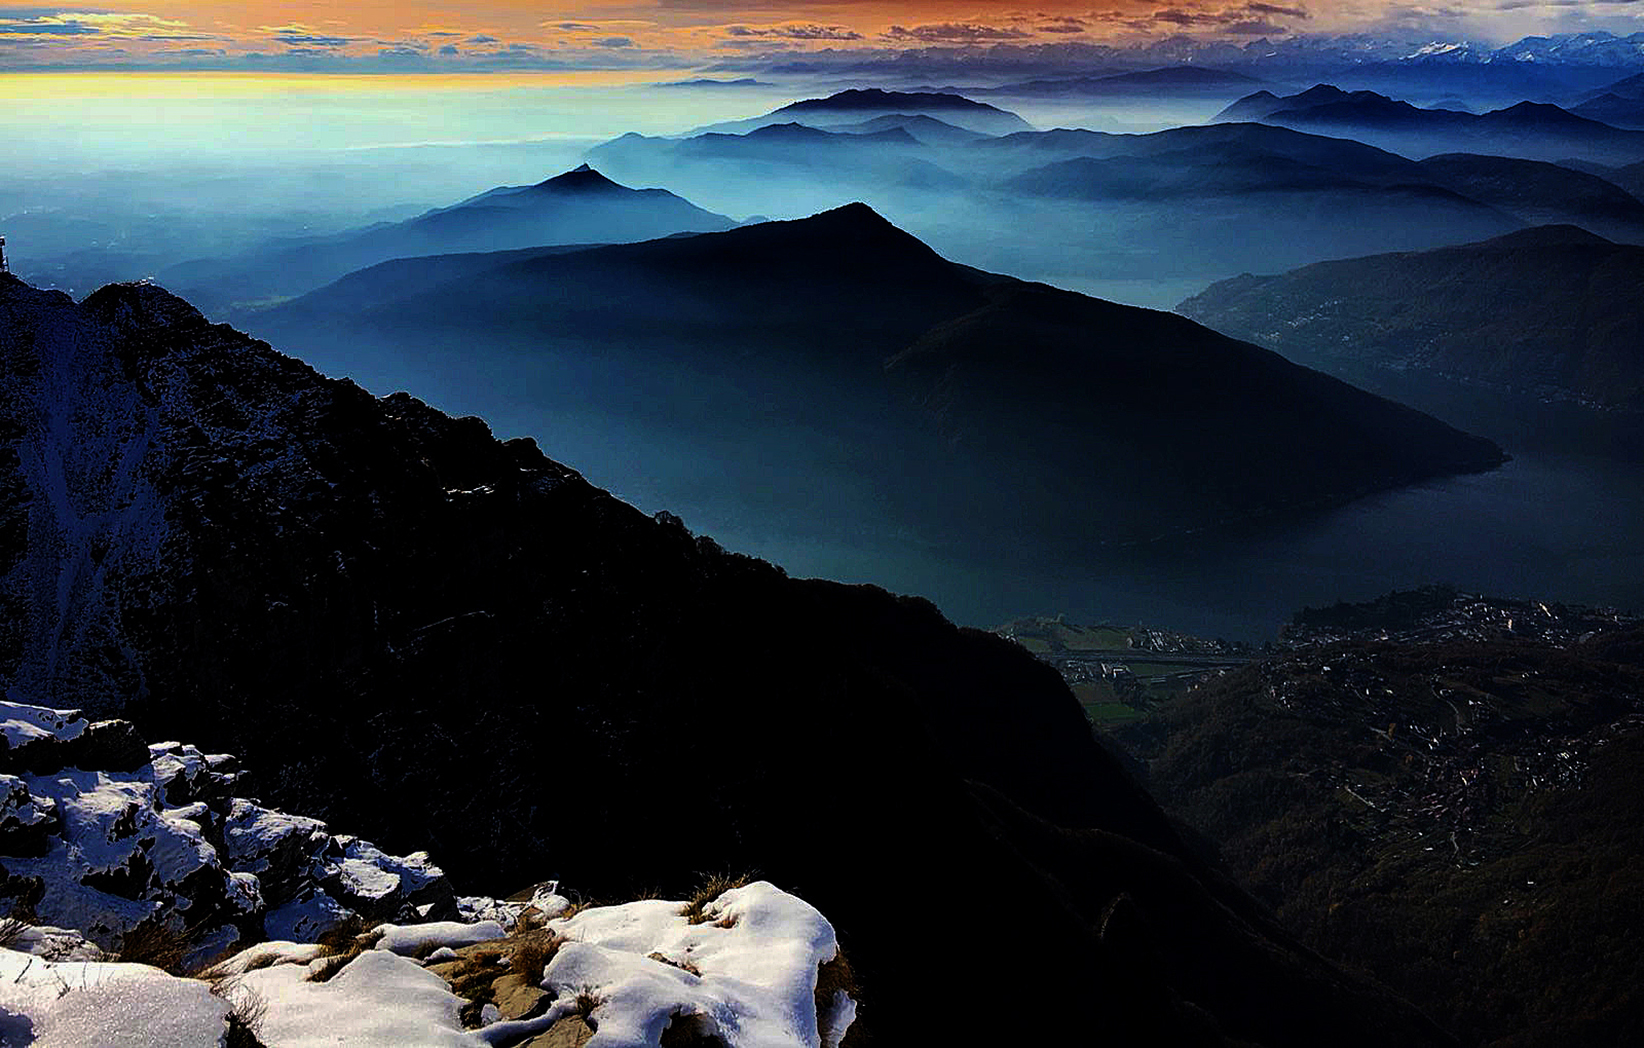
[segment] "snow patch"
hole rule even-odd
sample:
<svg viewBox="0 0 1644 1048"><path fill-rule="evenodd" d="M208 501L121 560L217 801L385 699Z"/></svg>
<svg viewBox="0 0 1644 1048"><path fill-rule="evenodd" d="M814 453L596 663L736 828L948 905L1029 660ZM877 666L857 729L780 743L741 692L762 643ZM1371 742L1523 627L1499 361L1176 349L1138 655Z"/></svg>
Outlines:
<svg viewBox="0 0 1644 1048"><path fill-rule="evenodd" d="M0 950L0 1043L51 1048L204 1048L220 1043L230 1005L201 981L175 978L147 965L106 962L53 962L12 950Z"/></svg>
<svg viewBox="0 0 1644 1048"><path fill-rule="evenodd" d="M839 955L834 928L814 907L766 882L758 882L724 893L706 908L707 922L692 925L681 913L683 903L654 900L590 909L549 925L569 938L545 970L543 985L557 996L544 1019L549 1023L575 1011L577 994L587 991L603 1001L592 1014L598 1025L588 1048L659 1047L661 1034L676 1017L690 1017L734 1048L822 1048L815 998L818 968ZM835 1044L856 1014L854 1005L835 1001L829 1010Z"/></svg>
<svg viewBox="0 0 1644 1048"><path fill-rule="evenodd" d="M308 982L309 969L291 963L249 972L224 992L235 1001L254 993L267 1007L259 1037L270 1048L335 1048L338 1044L358 1048L479 1048L487 1043L462 1028L458 1015L462 1002L438 976L424 970L413 960L380 950L366 951L324 982Z"/></svg>
<svg viewBox="0 0 1644 1048"><path fill-rule="evenodd" d="M382 924L373 931L381 933L375 944L375 950L387 951L400 955L410 955L432 944L432 948L447 947L454 949L503 938L508 934L499 922L483 921L471 924L447 921L408 925Z"/></svg>

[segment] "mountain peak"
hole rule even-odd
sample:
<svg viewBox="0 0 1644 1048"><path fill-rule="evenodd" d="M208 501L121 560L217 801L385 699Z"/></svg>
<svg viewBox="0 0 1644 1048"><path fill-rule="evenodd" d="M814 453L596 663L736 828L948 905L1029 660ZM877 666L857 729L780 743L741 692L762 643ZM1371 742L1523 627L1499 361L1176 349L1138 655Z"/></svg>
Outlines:
<svg viewBox="0 0 1644 1048"><path fill-rule="evenodd" d="M548 179L533 188L541 189L580 192L602 192L628 189L598 172L585 162L576 168Z"/></svg>
<svg viewBox="0 0 1644 1048"><path fill-rule="evenodd" d="M145 282L109 284L87 297L81 307L101 323L122 331L196 327L207 324L206 318L193 305L156 284Z"/></svg>
<svg viewBox="0 0 1644 1048"><path fill-rule="evenodd" d="M1603 246L1615 246L1613 241L1573 224L1550 224L1513 232L1484 242L1486 245L1500 247Z"/></svg>

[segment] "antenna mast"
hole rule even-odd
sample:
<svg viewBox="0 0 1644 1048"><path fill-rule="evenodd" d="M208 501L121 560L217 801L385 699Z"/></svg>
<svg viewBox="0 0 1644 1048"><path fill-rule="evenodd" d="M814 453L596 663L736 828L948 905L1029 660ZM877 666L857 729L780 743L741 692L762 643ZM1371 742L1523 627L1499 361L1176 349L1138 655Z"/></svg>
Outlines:
<svg viewBox="0 0 1644 1048"><path fill-rule="evenodd" d="M4 236L0 236L0 273L6 273L10 271L6 262L4 249L5 241Z"/></svg>

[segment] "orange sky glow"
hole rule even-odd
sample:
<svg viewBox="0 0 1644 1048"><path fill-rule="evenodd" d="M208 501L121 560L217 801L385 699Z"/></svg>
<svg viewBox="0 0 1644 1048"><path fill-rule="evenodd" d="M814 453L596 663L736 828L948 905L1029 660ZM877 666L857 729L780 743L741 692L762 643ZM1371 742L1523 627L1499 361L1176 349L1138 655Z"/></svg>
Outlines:
<svg viewBox="0 0 1644 1048"><path fill-rule="evenodd" d="M485 0L370 0L228 3L217 0L105 0L91 5L54 7L0 3L0 69L82 64L160 64L217 59L364 59L447 65L485 60L493 67L580 68L696 67L741 56L822 50L1130 42L1179 34L1242 41L1291 35L1384 29L1400 22L1501 40L1549 28L1549 19L1577 26L1588 10L1627 20L1631 4L1581 0L1458 0L1441 5L1365 0L1047 0L1030 5L979 3L975 0L927 0L894 4L876 0L580 0L548 4Z"/></svg>

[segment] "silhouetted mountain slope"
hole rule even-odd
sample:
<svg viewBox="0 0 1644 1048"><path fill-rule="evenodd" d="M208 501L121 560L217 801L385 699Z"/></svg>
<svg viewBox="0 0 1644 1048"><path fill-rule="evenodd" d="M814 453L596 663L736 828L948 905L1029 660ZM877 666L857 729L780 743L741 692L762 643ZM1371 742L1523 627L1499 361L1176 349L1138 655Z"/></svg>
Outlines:
<svg viewBox="0 0 1644 1048"><path fill-rule="evenodd" d="M1595 175L1621 188L1637 199L1644 201L1644 162L1618 167L1590 162L1573 157L1560 161L1560 166Z"/></svg>
<svg viewBox="0 0 1644 1048"><path fill-rule="evenodd" d="M1353 96L1333 85L1319 84L1302 92L1287 96L1279 96L1270 91L1262 90L1243 97L1228 106L1213 118L1214 122L1235 122L1260 121L1279 111L1305 109L1312 106L1341 102ZM1382 97L1367 91L1355 93L1367 97Z"/></svg>
<svg viewBox="0 0 1644 1048"><path fill-rule="evenodd" d="M1064 129L1041 132L1023 132L975 144L970 150L981 160L1007 161L1024 167L1037 166L1049 159L1139 157L1186 155L1188 151L1231 150L1267 154L1325 169L1342 175L1367 179L1410 178L1415 169L1409 159L1363 143L1255 123L1222 123L1204 126L1188 126L1144 134L1122 134Z"/></svg>
<svg viewBox="0 0 1644 1048"><path fill-rule="evenodd" d="M1565 396L1608 407L1644 407L1644 318L1637 305L1644 297L1644 248L1616 244L1573 226L1537 228L1473 245L1315 264L1276 277L1243 276L1219 283L1181 304L1179 311L1229 334L1245 337L1298 360L1328 367L1335 361L1425 371L1526 391Z"/></svg>
<svg viewBox="0 0 1644 1048"><path fill-rule="evenodd" d="M1541 161L1463 154L1444 154L1420 162L1418 168L1427 179L1481 203L1499 209L1532 224L1575 224L1602 235L1635 243L1644 242L1644 203L1616 184L1592 174Z"/></svg>
<svg viewBox="0 0 1644 1048"><path fill-rule="evenodd" d="M863 990L860 1024L886 1044L970 1042L979 1016L953 999L955 957L1002 966L1033 1000L1009 1017L1011 1038L1046 1045L1085 1031L1115 1044L1430 1045L1445 1039L1404 1004L1343 974L1294 944L1258 907L1186 849L1145 794L1092 740L1075 701L1052 672L1006 641L951 626L927 604L870 588L791 580L769 565L725 553L663 514L653 521L540 454L531 440L495 441L480 420L447 418L403 393L379 400L225 328L153 286L109 286L80 304L0 275L0 485L0 674L37 694L99 710L118 708L158 733L183 727L211 749L233 745L262 775L264 799L337 814L381 842L425 842L455 881L500 890L550 868L593 893L695 881L702 869L756 867L827 907Z"/></svg>
<svg viewBox="0 0 1644 1048"><path fill-rule="evenodd" d="M830 128L834 125L856 123L884 115L925 115L983 134L996 135L1031 129L1031 125L1014 113L949 92L902 92L868 88L845 90L824 98L803 100L779 108L764 116L710 125L692 132L744 133L767 125L796 122L816 127Z"/></svg>
<svg viewBox="0 0 1644 1048"><path fill-rule="evenodd" d="M944 190L962 187L967 181L921 155L924 142L899 123L865 132L853 130L827 131L796 123L766 125L742 134L710 132L683 139L654 138L631 133L593 148L590 153L596 160L652 178L689 181L693 175L724 180L775 178L811 185L820 192L839 185Z"/></svg>
<svg viewBox="0 0 1644 1048"><path fill-rule="evenodd" d="M1265 91L1240 100L1218 115L1216 120L1257 120L1316 132L1349 137L1417 158L1461 150L1552 161L1571 156L1606 163L1628 163L1644 159L1644 132L1620 129L1551 105L1527 102L1479 115L1444 109L1424 109L1369 91L1343 92L1329 85L1320 85L1300 94L1278 99Z"/></svg>
<svg viewBox="0 0 1644 1048"><path fill-rule="evenodd" d="M586 166L528 187L499 187L447 208L438 209L408 221L291 245L276 244L239 258L188 263L163 272L162 278L201 300L210 309L238 302L297 295L328 283L349 272L389 259L458 252L493 251L553 244L625 242L649 239L682 231L714 231L735 226L732 220L703 210L662 189L636 190L621 186Z"/></svg>
<svg viewBox="0 0 1644 1048"><path fill-rule="evenodd" d="M1434 589L1301 613L1279 653L1182 694L1116 734L1148 765L1150 782L1169 809L1216 840L1237 876L1325 955L1374 974L1427 1008L1466 1043L1504 1048L1633 1043L1644 1033L1644 956L1624 930L1644 921L1644 735L1639 731L1644 669L1644 630L1615 612L1528 601L1494 601Z"/></svg>
<svg viewBox="0 0 1644 1048"><path fill-rule="evenodd" d="M1621 128L1635 129L1644 128L1644 99L1629 98L1611 93L1605 93L1571 108L1573 114Z"/></svg>
<svg viewBox="0 0 1644 1048"><path fill-rule="evenodd" d="M1085 154L1029 170L1002 183L1011 192L1071 199L1155 199L1293 193L1343 195L1349 208L1377 199L1448 211L1431 221L1447 230L1474 229L1483 237L1506 231L1518 224L1579 223L1627 240L1644 240L1644 205L1619 187L1593 175L1545 162L1453 153L1416 162L1357 143L1293 133L1272 135L1278 129L1256 124L1225 124L1199 129L1185 128L1143 136L1075 137L1049 149ZM1347 220L1347 211L1332 216L1327 210L1311 219L1322 226ZM1133 151L1110 155L1115 148Z"/></svg>
<svg viewBox="0 0 1644 1048"><path fill-rule="evenodd" d="M513 261L433 287L419 275L408 294L361 300L347 281L255 319L258 332L330 359L368 363L371 353L439 358L441 346L462 347L441 372L473 367L510 372L526 366L573 369L584 403L609 406L636 427L705 433L795 455L785 468L749 461L748 471L802 474L808 444L834 444L872 503L932 542L980 547L1030 533L1042 550L1074 550L1344 499L1427 475L1489 467L1500 452L1484 442L1166 315L1105 303L955 266L860 203L796 222L770 223L716 234ZM903 352L956 339L991 353L978 380L1014 389L1031 362L1011 348L1035 343L1048 326L1070 340L1058 356L1059 380L1024 392L1017 409L1029 420L1067 395L1102 409L1059 423L1058 437L1028 451L1031 434L990 410L973 415L942 406L945 372L926 369L929 354ZM1226 410L1213 412L1187 393L1202 372L1222 375ZM1150 371L1132 374L1141 346L1154 355ZM396 279L387 271L359 276L391 290ZM1152 422L1144 424L1126 404L1148 404ZM808 426L829 434L826 442L805 436ZM1154 435L1137 445L1138 423Z"/></svg>
<svg viewBox="0 0 1644 1048"><path fill-rule="evenodd" d="M990 136L951 124L926 115L887 114L856 124L839 125L833 128L834 132L857 135L872 134L892 129L902 129L920 144L939 146L967 144Z"/></svg>

